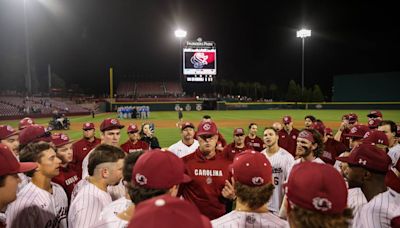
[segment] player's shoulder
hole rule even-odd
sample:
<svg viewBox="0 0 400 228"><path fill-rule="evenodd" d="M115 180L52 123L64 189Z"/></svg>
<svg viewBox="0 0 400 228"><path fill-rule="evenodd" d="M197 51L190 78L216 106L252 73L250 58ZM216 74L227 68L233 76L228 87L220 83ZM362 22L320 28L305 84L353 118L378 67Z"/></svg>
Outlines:
<svg viewBox="0 0 400 228"><path fill-rule="evenodd" d="M285 149L281 147L280 148L278 152L279 155L288 159L293 160L294 160L293 155L291 154Z"/></svg>

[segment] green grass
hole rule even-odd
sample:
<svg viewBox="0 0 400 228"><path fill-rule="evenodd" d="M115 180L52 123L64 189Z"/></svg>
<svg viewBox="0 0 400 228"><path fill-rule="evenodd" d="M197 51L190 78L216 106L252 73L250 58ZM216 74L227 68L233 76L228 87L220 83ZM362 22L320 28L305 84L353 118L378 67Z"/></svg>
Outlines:
<svg viewBox="0 0 400 228"><path fill-rule="evenodd" d="M235 121L241 121L242 125L237 127L242 127L246 129L249 123L255 121L259 123L259 135L261 135L261 128L267 127L262 124L272 121L280 121L283 115L291 115L295 123L295 127L302 128L304 116L311 114L327 123L335 124L339 123L342 115L347 113L354 112L358 114L360 122L366 124L367 120L366 116L369 112L369 110L242 110L237 111L200 111L184 112L184 119L192 122L197 126L203 115L208 114L215 120L221 132L229 143L232 139L232 134L234 127L228 126L218 125L218 122L230 120ZM158 127L156 124L156 134L162 147L167 147L179 140L180 136L179 131L172 123L170 127ZM97 114L94 120L91 116L80 116L70 117L71 123L84 122L93 121L98 129L99 126L102 120L107 117L116 117L116 114L112 113ZM159 112L152 112L149 121L162 120L168 120L174 123L177 121L177 112L169 111L161 111ZM383 110L384 119L392 120L400 124L400 110ZM73 139L79 139L82 135L81 130L70 130L65 132ZM18 126L18 120L12 120L10 121L0 121L0 124L8 124L14 127ZM35 119L36 123L46 125L51 118L42 118L40 119ZM124 128L122 132L121 143L127 140L126 128ZM133 122L140 125L142 121L138 120L128 120L124 123ZM96 135L98 136L99 132L97 130Z"/></svg>

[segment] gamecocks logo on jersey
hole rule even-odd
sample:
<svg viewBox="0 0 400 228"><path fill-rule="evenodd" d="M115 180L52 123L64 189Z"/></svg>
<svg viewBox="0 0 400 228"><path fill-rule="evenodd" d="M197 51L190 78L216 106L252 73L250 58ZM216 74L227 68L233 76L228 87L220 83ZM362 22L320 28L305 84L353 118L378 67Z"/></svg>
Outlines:
<svg viewBox="0 0 400 228"><path fill-rule="evenodd" d="M249 224L255 224L256 220L256 218L252 215L247 215L245 219L246 223Z"/></svg>
<svg viewBox="0 0 400 228"><path fill-rule="evenodd" d="M262 185L264 183L264 179L261 177L253 177L252 179L252 183L255 185Z"/></svg>
<svg viewBox="0 0 400 228"><path fill-rule="evenodd" d="M313 199L313 205L317 210L324 211L330 210L332 207L332 203L328 199L324 198L317 197Z"/></svg>
<svg viewBox="0 0 400 228"><path fill-rule="evenodd" d="M137 173L135 177L136 182L140 185L144 185L147 184L147 178L143 175L139 173Z"/></svg>
<svg viewBox="0 0 400 228"><path fill-rule="evenodd" d="M203 125L203 130L207 130L206 131L210 130L211 126L211 125L207 123Z"/></svg>
<svg viewBox="0 0 400 228"><path fill-rule="evenodd" d="M206 180L207 185L208 184L212 184L213 182L211 177L207 177Z"/></svg>

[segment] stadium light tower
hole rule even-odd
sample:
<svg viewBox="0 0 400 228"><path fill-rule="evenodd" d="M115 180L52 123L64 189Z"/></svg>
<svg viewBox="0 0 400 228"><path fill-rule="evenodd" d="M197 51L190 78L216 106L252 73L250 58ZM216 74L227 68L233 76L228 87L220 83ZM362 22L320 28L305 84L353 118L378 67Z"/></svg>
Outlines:
<svg viewBox="0 0 400 228"><path fill-rule="evenodd" d="M181 29L177 29L176 31L175 29L175 36L179 39L180 43L180 68L179 73L181 86L182 86L182 82L183 74L182 76L183 67L182 63L183 59L182 44L182 39L184 39L186 37L187 33L187 31Z"/></svg>
<svg viewBox="0 0 400 228"><path fill-rule="evenodd" d="M23 1L24 7L24 23L25 37L25 41L26 67L25 84L29 94L32 92L32 86L31 73L30 58L30 54L29 35L28 21L27 14L27 0L25 0Z"/></svg>
<svg viewBox="0 0 400 228"><path fill-rule="evenodd" d="M302 30L297 31L297 37L301 38L302 40L302 96L304 92L304 54L305 38L310 37L311 35L311 30L304 29L300 29Z"/></svg>

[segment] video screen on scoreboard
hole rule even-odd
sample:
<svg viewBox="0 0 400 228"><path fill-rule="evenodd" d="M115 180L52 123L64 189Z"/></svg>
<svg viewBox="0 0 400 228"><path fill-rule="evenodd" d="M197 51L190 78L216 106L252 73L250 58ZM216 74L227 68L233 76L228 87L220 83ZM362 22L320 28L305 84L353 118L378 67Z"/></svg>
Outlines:
<svg viewBox="0 0 400 228"><path fill-rule="evenodd" d="M216 75L216 49L199 49L185 48L183 51L183 71L184 75Z"/></svg>

